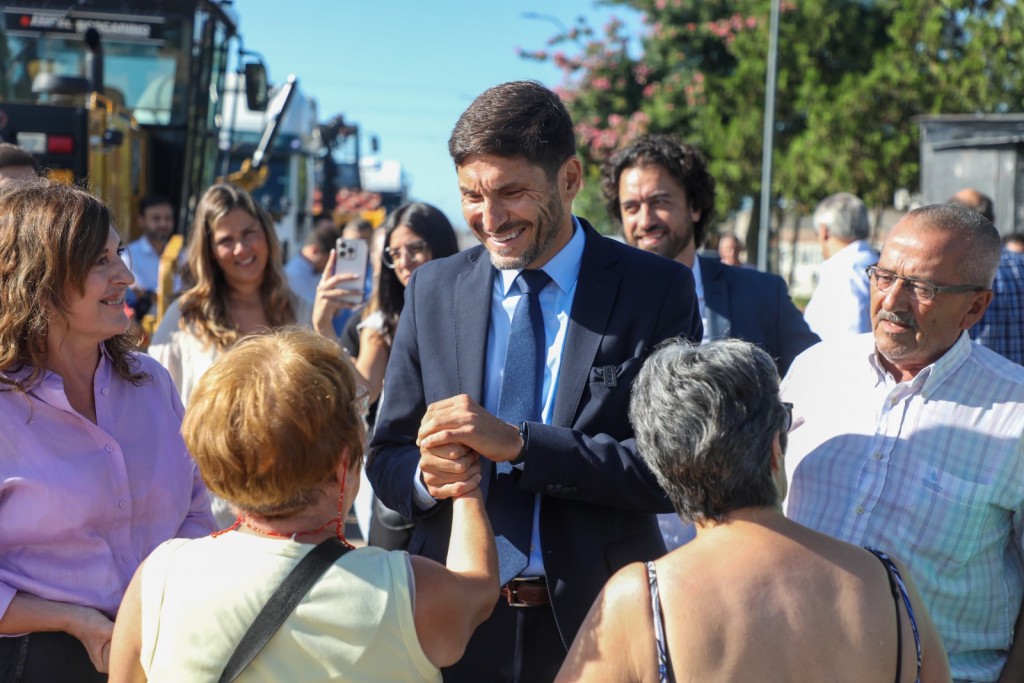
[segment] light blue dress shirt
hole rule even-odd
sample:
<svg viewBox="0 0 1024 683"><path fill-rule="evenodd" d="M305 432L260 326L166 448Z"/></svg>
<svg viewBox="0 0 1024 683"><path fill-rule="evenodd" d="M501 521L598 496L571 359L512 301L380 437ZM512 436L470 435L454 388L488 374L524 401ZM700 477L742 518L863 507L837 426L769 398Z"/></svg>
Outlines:
<svg viewBox="0 0 1024 683"><path fill-rule="evenodd" d="M585 241L583 230L573 216L574 233L569 243L541 268L552 280L539 294L545 330L546 364L543 378L541 419L544 424L550 424L557 390L558 378L571 309L575 294ZM497 414L503 378L504 365L509 339L512 319L517 304L522 295L515 281L521 271L503 270L494 280L488 333L483 407L492 414ZM540 494L535 496L529 563L522 576L542 576L544 572L540 545L539 524Z"/></svg>

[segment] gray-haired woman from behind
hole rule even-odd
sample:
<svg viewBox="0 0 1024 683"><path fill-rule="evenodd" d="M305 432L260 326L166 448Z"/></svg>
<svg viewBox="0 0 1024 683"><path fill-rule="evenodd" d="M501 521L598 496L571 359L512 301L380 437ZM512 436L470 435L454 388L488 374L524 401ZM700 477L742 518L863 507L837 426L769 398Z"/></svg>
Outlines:
<svg viewBox="0 0 1024 683"><path fill-rule="evenodd" d="M786 519L780 506L787 489L784 461L790 408L780 401L775 364L763 350L739 340L722 340L698 347L677 341L661 348L647 361L633 387L630 411L641 455L654 472L682 517L696 523L696 539L654 562L629 564L612 577L594 604L571 649L557 681L861 681L950 681L947 655L907 570L880 551L871 552L826 536Z"/></svg>

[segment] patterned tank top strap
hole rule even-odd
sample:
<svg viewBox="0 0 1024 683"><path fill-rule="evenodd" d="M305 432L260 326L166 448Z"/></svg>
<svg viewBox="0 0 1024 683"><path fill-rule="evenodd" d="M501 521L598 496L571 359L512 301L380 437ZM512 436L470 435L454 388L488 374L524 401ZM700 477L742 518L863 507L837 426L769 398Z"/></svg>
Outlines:
<svg viewBox="0 0 1024 683"><path fill-rule="evenodd" d="M920 682L920 674L922 657L920 637L914 613L904 580L895 564L887 554L883 552L870 547L866 547L883 565L886 569L891 591L896 604L897 622L897 668L896 683L900 683L902 658L902 630L898 606L901 598L905 607L914 637L916 652L916 674L915 681Z"/></svg>
<svg viewBox="0 0 1024 683"><path fill-rule="evenodd" d="M665 637L664 620L662 611L657 576L654 562L649 560L646 564L650 599L653 617L653 623L656 640L656 649L658 669L658 683L674 683L674 677L668 651L667 643Z"/></svg>

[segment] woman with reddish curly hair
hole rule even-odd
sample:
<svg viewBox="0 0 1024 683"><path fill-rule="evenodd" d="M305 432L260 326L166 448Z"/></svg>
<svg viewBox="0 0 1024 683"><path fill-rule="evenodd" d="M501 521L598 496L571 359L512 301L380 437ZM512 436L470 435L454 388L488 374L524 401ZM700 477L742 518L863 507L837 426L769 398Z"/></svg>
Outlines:
<svg viewBox="0 0 1024 683"><path fill-rule="evenodd" d="M365 389L357 386L352 366L334 342L295 326L242 340L213 364L197 385L183 424L184 437L209 488L239 511L236 524L224 532L200 539L168 542L157 549L136 573L118 616L111 657L112 681L217 681L246 632L285 576L319 544L344 542L343 525L358 489L364 442ZM474 629L489 615L498 595L496 550L480 491L476 490L453 501L451 534L446 565L402 552L369 547L350 550L332 562L237 680L324 682L337 681L440 682L440 668L459 660Z"/></svg>

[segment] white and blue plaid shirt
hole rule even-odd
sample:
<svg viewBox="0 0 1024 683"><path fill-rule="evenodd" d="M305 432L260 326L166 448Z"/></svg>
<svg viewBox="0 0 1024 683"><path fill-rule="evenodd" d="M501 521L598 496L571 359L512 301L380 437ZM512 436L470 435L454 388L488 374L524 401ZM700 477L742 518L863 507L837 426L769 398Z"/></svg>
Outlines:
<svg viewBox="0 0 1024 683"><path fill-rule="evenodd" d="M793 520L850 543L881 549L906 563L949 653L955 680L996 681L1004 664L1024 591L1024 368L972 343L965 332L948 352L909 382L897 383L877 361L872 333L813 346L796 359L782 385L783 400L794 403L794 419L786 457L790 486L786 512Z"/></svg>
<svg viewBox="0 0 1024 683"><path fill-rule="evenodd" d="M993 286L994 297L981 320L968 331L975 342L983 345L1019 364L1024 365L1024 255L1011 252L1004 248Z"/></svg>

